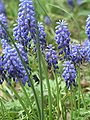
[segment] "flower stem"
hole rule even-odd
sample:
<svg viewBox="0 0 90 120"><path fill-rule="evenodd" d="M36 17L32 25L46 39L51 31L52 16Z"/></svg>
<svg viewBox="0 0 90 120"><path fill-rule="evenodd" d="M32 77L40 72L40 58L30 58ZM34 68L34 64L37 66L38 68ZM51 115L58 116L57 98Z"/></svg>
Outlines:
<svg viewBox="0 0 90 120"><path fill-rule="evenodd" d="M56 83L57 95L57 103L58 115L58 120L59 120L60 114L59 101L59 85L57 77L57 75L58 74L54 73L55 75Z"/></svg>
<svg viewBox="0 0 90 120"><path fill-rule="evenodd" d="M25 111L27 115L29 120L32 120L30 116L30 114L27 109L25 105L19 95L15 89L11 84L10 87L13 91L14 93L17 97L20 103Z"/></svg>
<svg viewBox="0 0 90 120"><path fill-rule="evenodd" d="M82 97L84 108L85 109L86 109L86 105L85 100L83 95L81 86L80 81L80 68L78 68L78 86L79 98L80 99L80 92ZM77 104L80 104L80 100L79 99L79 103ZM77 106L79 107L81 105L79 105ZM79 109L80 109L81 108L79 108Z"/></svg>
<svg viewBox="0 0 90 120"><path fill-rule="evenodd" d="M22 87L24 94L26 97L28 104L30 107L32 112L36 119L36 115L34 111L29 97L24 86L23 86L21 82L19 82L21 87Z"/></svg>
<svg viewBox="0 0 90 120"><path fill-rule="evenodd" d="M52 106L51 93L50 85L48 77L48 71L46 66L45 61L43 58L43 55L42 57L42 64L44 69L45 77L46 75L46 80L48 91L48 95L49 107L49 120L52 120Z"/></svg>
<svg viewBox="0 0 90 120"><path fill-rule="evenodd" d="M42 73L41 60L41 56L40 58L41 54L40 47L40 42L38 40L37 44L38 52L37 51L38 58L39 70L40 82L41 95L41 120L44 120L44 114L43 101L43 84L42 77Z"/></svg>
<svg viewBox="0 0 90 120"><path fill-rule="evenodd" d="M70 90L71 94L70 97L71 109L71 120L73 120L73 96L72 89Z"/></svg>
<svg viewBox="0 0 90 120"><path fill-rule="evenodd" d="M81 89L80 80L80 68L78 68L77 81L78 79L78 118L80 114L80 100L81 102L80 93Z"/></svg>

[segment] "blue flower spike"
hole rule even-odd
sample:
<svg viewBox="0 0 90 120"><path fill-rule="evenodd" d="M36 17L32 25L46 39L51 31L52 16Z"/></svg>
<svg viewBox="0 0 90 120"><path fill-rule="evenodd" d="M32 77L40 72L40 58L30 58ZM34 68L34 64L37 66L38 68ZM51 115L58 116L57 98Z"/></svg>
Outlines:
<svg viewBox="0 0 90 120"><path fill-rule="evenodd" d="M68 58L67 57L70 51L69 45L70 41L70 33L68 29L68 23L67 25L66 21L62 20L62 21L57 22L56 31L55 38L56 42L58 45L59 52L60 58L60 59L64 58Z"/></svg>
<svg viewBox="0 0 90 120"><path fill-rule="evenodd" d="M75 86L76 86L76 80L75 82L76 77L76 73L77 75L76 70L74 64L73 65L72 61L65 61L63 65L64 66L63 70L63 74L62 75L66 83L67 88L70 89L72 85Z"/></svg>

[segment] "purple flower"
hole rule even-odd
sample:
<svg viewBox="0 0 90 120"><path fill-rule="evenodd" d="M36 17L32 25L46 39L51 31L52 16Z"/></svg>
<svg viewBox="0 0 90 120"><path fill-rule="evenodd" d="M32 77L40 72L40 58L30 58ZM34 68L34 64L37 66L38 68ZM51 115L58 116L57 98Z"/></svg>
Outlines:
<svg viewBox="0 0 90 120"><path fill-rule="evenodd" d="M38 35L40 43L40 47L42 52L45 52L46 44L46 35L43 24L39 22L38 23Z"/></svg>
<svg viewBox="0 0 90 120"><path fill-rule="evenodd" d="M19 10L17 23L19 24L14 28L14 34L15 40L17 40L24 46L30 45L29 44L30 40L33 39L34 39L36 32L36 26L35 13L33 4L32 0L21 0L21 3L19 5Z"/></svg>
<svg viewBox="0 0 90 120"><path fill-rule="evenodd" d="M44 21L46 25L50 25L51 23L50 17L49 16L45 16Z"/></svg>
<svg viewBox="0 0 90 120"><path fill-rule="evenodd" d="M90 15L88 15L88 17L86 21L86 33L88 37L88 40L90 40Z"/></svg>
<svg viewBox="0 0 90 120"><path fill-rule="evenodd" d="M46 52L45 51L46 45L46 35L43 24L39 22L38 23L38 39L40 43L40 48L42 53ZM36 49L36 43L37 43L35 39L34 41L35 47L35 51Z"/></svg>
<svg viewBox="0 0 90 120"><path fill-rule="evenodd" d="M70 46L70 50L69 59L74 63L78 65L79 63L83 63L82 62L85 58L85 51L83 47L79 44L71 44Z"/></svg>
<svg viewBox="0 0 90 120"><path fill-rule="evenodd" d="M2 47L4 50L7 45L8 47L8 43L6 39L2 39L1 41Z"/></svg>
<svg viewBox="0 0 90 120"><path fill-rule="evenodd" d="M68 5L73 8L74 6L74 1L72 0L67 0Z"/></svg>
<svg viewBox="0 0 90 120"><path fill-rule="evenodd" d="M48 66L51 70L51 67L54 67L54 70L58 68L58 57L56 51L53 49L51 44L47 46L46 58L47 64L48 62Z"/></svg>
<svg viewBox="0 0 90 120"><path fill-rule="evenodd" d="M68 58L67 57L70 51L69 45L70 39L70 33L68 29L68 27L66 21L63 20L56 23L59 25L56 27L56 33L55 38L56 42L58 45L59 52L60 58L61 59L62 59L64 55L64 58Z"/></svg>
<svg viewBox="0 0 90 120"><path fill-rule="evenodd" d="M7 39L7 34L6 31L4 30L7 29L7 18L6 18L5 14L2 13L2 14L0 14L0 22L2 23L0 24L0 37L2 39L4 38ZM1 25L1 24L3 24ZM4 25L2 26L2 25ZM5 26L3 27L3 26ZM4 28L6 28L4 29Z"/></svg>
<svg viewBox="0 0 90 120"><path fill-rule="evenodd" d="M65 61L63 65L64 66L62 75L66 83L67 88L68 88L69 90L72 85L75 86L76 86L76 80L75 82L76 74L77 74L76 71L74 64L73 65L72 61Z"/></svg>
<svg viewBox="0 0 90 120"><path fill-rule="evenodd" d="M90 62L90 41L89 40L85 40L82 45L83 48L85 52L84 56L85 54L85 60L88 62Z"/></svg>
<svg viewBox="0 0 90 120"><path fill-rule="evenodd" d="M84 0L77 0L77 4L80 5L81 5Z"/></svg>
<svg viewBox="0 0 90 120"><path fill-rule="evenodd" d="M0 0L0 14L5 13L5 8L3 3L2 0Z"/></svg>
<svg viewBox="0 0 90 120"><path fill-rule="evenodd" d="M7 46L3 49L2 54L3 52L3 67L6 72L6 73L8 77L9 78L13 78L13 81L14 79L16 83L17 81L21 80L23 85L27 84L25 83L30 81L28 81L28 77L26 71L27 70L25 70L21 60L20 59L18 54L16 50L12 44L12 48L8 43ZM26 64L27 66L28 71L29 69L28 64L28 60L27 55L24 51L24 48L21 44L17 43L16 45L19 51L22 58Z"/></svg>

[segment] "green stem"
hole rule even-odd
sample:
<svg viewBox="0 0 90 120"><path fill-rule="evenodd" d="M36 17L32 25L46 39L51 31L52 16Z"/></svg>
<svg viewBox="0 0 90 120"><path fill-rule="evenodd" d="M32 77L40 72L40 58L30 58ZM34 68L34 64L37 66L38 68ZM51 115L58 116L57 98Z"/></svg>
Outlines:
<svg viewBox="0 0 90 120"><path fill-rule="evenodd" d="M84 96L82 90L81 88L81 92L83 103L85 111L87 108L87 106L85 102ZM80 87L81 87L81 86L80 85Z"/></svg>
<svg viewBox="0 0 90 120"><path fill-rule="evenodd" d="M58 120L59 120L60 114L59 101L59 84L57 79L57 75L58 74L54 73L55 75L56 83L57 95L57 103L58 115Z"/></svg>
<svg viewBox="0 0 90 120"><path fill-rule="evenodd" d="M61 92L61 88L62 87L60 86L59 90L59 105L60 103L61 111L62 119L65 120L64 111L64 104L62 100ZM61 79L60 81L60 84L61 85Z"/></svg>
<svg viewBox="0 0 90 120"><path fill-rule="evenodd" d="M71 120L73 120L73 96L72 89L70 90L71 94L70 97L71 109Z"/></svg>
<svg viewBox="0 0 90 120"><path fill-rule="evenodd" d="M38 35L37 36L37 50L38 60L39 70L40 82L41 96L41 120L44 120L44 108L43 105L44 107L43 100L43 84L42 77L42 73L41 60L41 56L40 45L40 41L38 37ZM38 34L38 30L37 29L37 34Z"/></svg>
<svg viewBox="0 0 90 120"><path fill-rule="evenodd" d="M85 100L83 95L81 86L80 81L80 68L78 68L78 87L79 97L81 92L82 99L83 101L84 109L86 109L86 105ZM80 103L80 100L79 101ZM78 106L79 106L79 105L78 104Z"/></svg>
<svg viewBox="0 0 90 120"><path fill-rule="evenodd" d="M80 100L81 102L80 98L81 100L80 95L81 88L80 81L80 68L78 68L78 73L77 77L78 83L78 118L80 114Z"/></svg>
<svg viewBox="0 0 90 120"><path fill-rule="evenodd" d="M74 102L75 114L76 116L74 117L77 117L77 112L76 101L75 94L76 96L76 91L74 91L73 94Z"/></svg>
<svg viewBox="0 0 90 120"><path fill-rule="evenodd" d="M43 87L42 76L42 72L41 63L40 50L38 51L38 55L39 61L38 59L39 63L39 69L40 81L41 94L41 120L44 120L44 109L43 105L44 107L43 100Z"/></svg>
<svg viewBox="0 0 90 120"><path fill-rule="evenodd" d="M10 87L12 89L14 93L17 97L19 101L26 113L29 119L30 120L32 120L28 111L22 100L17 92L11 84Z"/></svg>
<svg viewBox="0 0 90 120"><path fill-rule="evenodd" d="M25 95L29 106L30 106L32 113L35 117L36 119L36 115L34 111L29 97L24 86L23 86L21 82L19 82L23 90L24 94Z"/></svg>
<svg viewBox="0 0 90 120"><path fill-rule="evenodd" d="M43 58L43 56L41 56L42 58L42 64L44 69L45 77L46 75L46 80L48 91L48 95L49 107L49 120L52 120L52 103L51 94L50 85L48 77L48 71L46 66L45 61Z"/></svg>

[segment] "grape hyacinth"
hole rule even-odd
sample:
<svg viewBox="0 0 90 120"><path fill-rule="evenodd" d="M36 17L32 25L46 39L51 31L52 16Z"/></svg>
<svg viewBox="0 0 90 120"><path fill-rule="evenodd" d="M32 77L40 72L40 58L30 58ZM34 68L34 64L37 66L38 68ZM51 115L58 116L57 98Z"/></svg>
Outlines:
<svg viewBox="0 0 90 120"><path fill-rule="evenodd" d="M39 38L41 52L44 53L45 52L46 44L46 35L43 24L39 22L38 23L38 40ZM35 47L36 50L36 43L38 42L34 41Z"/></svg>
<svg viewBox="0 0 90 120"><path fill-rule="evenodd" d="M19 5L19 10L17 23L19 24L14 28L14 34L15 40L18 40L23 46L27 46L32 38L33 39L34 39L36 32L36 26L35 13L33 4L32 0L23 0L19 1L21 2Z"/></svg>
<svg viewBox="0 0 90 120"><path fill-rule="evenodd" d="M56 33L55 38L56 42L58 45L59 52L60 58L61 60L64 55L64 58L68 58L67 57L70 51L68 50L70 50L69 46L70 38L70 33L68 29L68 27L66 21L63 20L56 23L59 25L56 27Z"/></svg>
<svg viewBox="0 0 90 120"><path fill-rule="evenodd" d="M0 37L1 39L7 39L7 34L6 34L6 31L4 30L7 29L7 18L6 17L5 14L2 13L0 14L0 22L2 23L0 24ZM1 25L1 24L3 24ZM4 25L2 26L2 25ZM3 27L4 26L4 28ZM5 29L4 29L5 28Z"/></svg>
<svg viewBox="0 0 90 120"><path fill-rule="evenodd" d="M20 80L21 80L22 84L25 85L26 83L27 81L29 85L28 78L28 77L26 73L26 70L25 70L21 60L20 59L18 54L15 48L14 47L13 45L12 47L8 44L3 50L2 52L3 56L3 66L5 71L7 71L7 74L8 78L14 78L12 79L16 82ZM26 64L27 66L27 68L30 72L28 65L28 60L27 55L24 51L24 48L21 44L17 43L16 45L19 51L22 58Z"/></svg>
<svg viewBox="0 0 90 120"><path fill-rule="evenodd" d="M47 26L51 24L51 20L49 16L45 16L44 21Z"/></svg>
<svg viewBox="0 0 90 120"><path fill-rule="evenodd" d="M5 8L3 3L2 0L0 0L0 14L4 13L5 15Z"/></svg>
<svg viewBox="0 0 90 120"><path fill-rule="evenodd" d="M46 59L46 60L48 64L48 67L50 70L53 65L54 69L54 70L58 68L58 57L56 52L53 48L51 44L47 46Z"/></svg>
<svg viewBox="0 0 90 120"><path fill-rule="evenodd" d="M80 5L81 5L84 0L77 0L77 4Z"/></svg>
<svg viewBox="0 0 90 120"><path fill-rule="evenodd" d="M74 6L74 1L72 0L67 0L68 5L73 8Z"/></svg>
<svg viewBox="0 0 90 120"><path fill-rule="evenodd" d="M84 41L82 46L85 52L85 60L88 62L90 62L90 41L88 40L86 40Z"/></svg>
<svg viewBox="0 0 90 120"><path fill-rule="evenodd" d="M83 60L85 60L86 55L85 51L86 52L84 48L79 44L71 44L70 47L70 51L69 58L74 64L79 65L81 63L82 63Z"/></svg>
<svg viewBox="0 0 90 120"><path fill-rule="evenodd" d="M73 65L72 61L65 61L63 65L64 66L62 75L66 83L67 88L70 89L72 85L75 86L76 86L76 80L75 82L76 74L77 74L76 71L74 64Z"/></svg>
<svg viewBox="0 0 90 120"><path fill-rule="evenodd" d="M88 17L86 21L86 33L88 37L88 40L90 40L90 15L88 15Z"/></svg>

